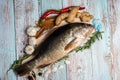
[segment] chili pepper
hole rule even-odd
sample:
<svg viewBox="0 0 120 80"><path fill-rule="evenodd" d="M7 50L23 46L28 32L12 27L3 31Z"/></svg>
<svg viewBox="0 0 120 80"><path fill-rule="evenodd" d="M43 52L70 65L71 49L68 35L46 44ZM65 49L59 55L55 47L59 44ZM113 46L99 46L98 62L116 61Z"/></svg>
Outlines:
<svg viewBox="0 0 120 80"><path fill-rule="evenodd" d="M45 12L41 18L44 19L50 14L60 14L60 11L54 10L50 10L46 12Z"/></svg>
<svg viewBox="0 0 120 80"><path fill-rule="evenodd" d="M68 7L61 9L61 13L68 12L70 10L71 6L69 7Z"/></svg>
<svg viewBox="0 0 120 80"><path fill-rule="evenodd" d="M81 10L85 9L85 7L80 7L79 10Z"/></svg>
<svg viewBox="0 0 120 80"><path fill-rule="evenodd" d="M40 19L39 22L41 26L42 24L43 19L45 19L48 15L53 14L57 14L64 13L70 11L71 8L75 6L69 6L71 7L67 7L60 10L50 10L44 13ZM85 7L79 7L79 10L81 10L85 9Z"/></svg>
<svg viewBox="0 0 120 80"><path fill-rule="evenodd" d="M68 7L61 9L61 13L63 13L67 12L73 7L75 6L71 6L69 7ZM85 9L85 7L79 7L79 10L81 10Z"/></svg>
<svg viewBox="0 0 120 80"><path fill-rule="evenodd" d="M67 12L74 6L69 6L71 7L67 7L60 10L50 10L44 13L42 17L40 18L45 19L48 15L53 14L58 14ZM79 7L79 10L81 10L85 9L85 7Z"/></svg>

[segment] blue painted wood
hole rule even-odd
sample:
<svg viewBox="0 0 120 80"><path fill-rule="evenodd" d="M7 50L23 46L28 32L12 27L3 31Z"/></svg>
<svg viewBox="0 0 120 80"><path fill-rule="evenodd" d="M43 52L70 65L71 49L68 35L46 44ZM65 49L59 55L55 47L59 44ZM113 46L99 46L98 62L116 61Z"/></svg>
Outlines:
<svg viewBox="0 0 120 80"><path fill-rule="evenodd" d="M49 75L49 77L45 79L41 78L38 79L41 80L89 80L120 80L120 65L119 67L120 62L120 58L119 51L120 53L119 44L120 37L119 33L120 29L119 24L120 20L119 18L120 10L119 6L120 0L13 0L0 0L0 68L0 80L26 80L26 78L24 77L16 77L12 70L7 74L6 75L6 70L8 69L15 59L24 54L23 50L26 44L28 38L25 32L26 28L32 26L34 26L36 20L38 20L39 16L49 9L61 9L62 7L66 7L72 5L76 5L85 6L87 11L88 11L93 14L96 18L100 18L102 22L103 26L102 30L104 30L103 39L104 40L98 41L93 45L91 49L75 54L75 52L71 52L69 60L71 61L71 64L67 65L64 64L64 62L60 62L55 64L55 66L59 66L57 65L62 64L64 65L64 69L60 70L53 74Z"/></svg>
<svg viewBox="0 0 120 80"><path fill-rule="evenodd" d="M9 71L7 75L6 72L9 68L10 66L16 58L15 49L15 35L14 20L14 11L13 0L0 0L0 80L15 80L16 78L16 77L12 70Z"/></svg>
<svg viewBox="0 0 120 80"><path fill-rule="evenodd" d="M89 1L88 4L90 6L87 6L91 9L87 9L94 15L95 18L99 18L102 22L103 27L102 30L104 31L103 38L102 40L96 42L92 47L92 57L93 73L93 80L112 80L110 73L109 66L111 66L111 58L110 43L110 29L108 19L108 11L107 0L102 0L96 1L98 0L91 0L93 1Z"/></svg>
<svg viewBox="0 0 120 80"><path fill-rule="evenodd" d="M120 46L117 44L120 44L119 39L120 41L120 33L119 35L120 29L120 25L119 27L120 21L120 17L119 13L120 15L120 10L119 6L120 0L111 0L109 1L108 2L108 6L109 20L111 31L110 32L111 36L110 34L111 43L111 47L110 50L111 48L112 62L110 67L109 65L109 68L111 72L112 73L110 73L113 80L119 80L120 78L119 74L120 76L120 52L119 54L120 50L120 48L119 50Z"/></svg>
<svg viewBox="0 0 120 80"><path fill-rule="evenodd" d="M15 21L16 35L16 49L17 53L15 54L17 54L17 58L18 58L24 54L25 54L24 51L25 46L29 43L27 43L28 37L26 33L26 29L29 27L30 27L34 26L36 21L37 21L39 17L38 12L38 0L15 0ZM26 80L26 76L23 77L19 77L18 75L18 80Z"/></svg>

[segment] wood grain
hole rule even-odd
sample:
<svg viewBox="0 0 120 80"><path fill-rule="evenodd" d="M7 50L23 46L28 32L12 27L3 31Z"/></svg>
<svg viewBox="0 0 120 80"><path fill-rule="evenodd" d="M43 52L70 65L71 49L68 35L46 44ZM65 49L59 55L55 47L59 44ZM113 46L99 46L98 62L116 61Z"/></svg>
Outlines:
<svg viewBox="0 0 120 80"><path fill-rule="evenodd" d="M39 17L38 12L38 2L37 0L33 1L35 0L15 0L15 21L16 35L16 49L17 53L15 54L17 54L17 58L18 58L24 54L25 54L24 49L27 44L28 46L27 39L28 41L28 37L26 33L26 29L29 27L31 27L35 25L35 21L37 21ZM26 78L22 77L18 77L18 80L26 80Z"/></svg>
<svg viewBox="0 0 120 80"><path fill-rule="evenodd" d="M120 28L119 24L120 20L120 14L119 16L120 12L120 8L118 7L119 5L120 0L110 0L109 2L108 0L108 5L109 19L111 31L110 33L111 37L110 35L111 42L110 40L111 44L111 49L110 47L111 50L112 60L111 75L112 79L115 80L120 80L120 75L119 77L120 73L120 52L119 54L120 51L119 46L120 48L119 43L120 45L119 39L120 41L120 33L119 35Z"/></svg>
<svg viewBox="0 0 120 80"><path fill-rule="evenodd" d="M99 41L96 42L92 47L92 61L93 65L92 63L93 69L93 80L112 80L110 73L111 72L109 68L111 67L111 60L110 45L110 40L109 42L110 38L109 40L110 34L110 29L108 20L108 16L107 7L108 9L107 4L107 0L100 0L96 2L96 0L93 0L88 2L90 4L88 4L90 9L89 10L95 17L96 18L100 19L102 22L102 26L103 26L102 30L104 31L103 35L103 39Z"/></svg>
<svg viewBox="0 0 120 80"><path fill-rule="evenodd" d="M61 64L65 67L63 68L65 69L59 70L55 73L50 74L47 78L45 78L39 77L39 80L120 80L120 53L119 55L120 49L120 45L119 47L120 41L120 33L119 35L120 29L120 25L119 27L120 19L120 10L119 6L120 0L0 0L0 80L27 80L26 76L22 77L16 76L12 70L11 69L7 75L6 73L7 69L8 69L15 59L17 59L25 53L24 48L24 47L29 44L27 43L28 37L26 34L26 30L27 28L35 25L35 21L37 21L40 16L46 11L50 9L60 9L63 7L74 6L72 5L81 6L85 6L86 10L84 11L89 11L95 18L99 18L102 22L103 27L102 30L104 31L103 38L102 40L96 42L91 48L91 49L76 53L74 52L70 53L70 58L68 59L71 63L68 65L64 64L64 61L56 63L55 65L56 67Z"/></svg>
<svg viewBox="0 0 120 80"><path fill-rule="evenodd" d="M75 53L77 52L74 52L70 53L70 58L69 59L71 63L70 65L67 65L67 80L85 80L90 79L88 80L93 80L92 77L92 61L91 54L91 50L84 50L86 51ZM63 7L72 6L83 6L87 7L87 0L82 1L84 0L63 0Z"/></svg>
<svg viewBox="0 0 120 80"><path fill-rule="evenodd" d="M14 11L13 0L0 0L0 10L1 8L0 13L0 80L12 80L16 79L16 76L11 69L8 73L8 74L6 73L10 66L16 58L15 49L15 35L14 20Z"/></svg>

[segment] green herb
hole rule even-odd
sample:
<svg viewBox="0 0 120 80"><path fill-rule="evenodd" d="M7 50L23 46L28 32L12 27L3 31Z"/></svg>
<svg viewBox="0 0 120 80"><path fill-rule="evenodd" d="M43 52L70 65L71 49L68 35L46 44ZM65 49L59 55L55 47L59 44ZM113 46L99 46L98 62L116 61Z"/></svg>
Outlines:
<svg viewBox="0 0 120 80"><path fill-rule="evenodd" d="M76 51L76 52L80 51L84 51L82 50L90 48L93 43L97 40L103 39L102 38L102 33L104 32L97 31L96 32L95 31L89 39L88 39L86 43L84 43L84 45L77 48Z"/></svg>
<svg viewBox="0 0 120 80"><path fill-rule="evenodd" d="M70 57L68 56L70 55L67 55L65 56L58 60L58 61L65 60Z"/></svg>
<svg viewBox="0 0 120 80"><path fill-rule="evenodd" d="M18 59L20 60L15 60L8 70L7 69L7 73L10 69L12 69L14 70L17 66L21 65L23 60L24 60L30 56L29 54L24 54L26 55L22 55L24 56Z"/></svg>

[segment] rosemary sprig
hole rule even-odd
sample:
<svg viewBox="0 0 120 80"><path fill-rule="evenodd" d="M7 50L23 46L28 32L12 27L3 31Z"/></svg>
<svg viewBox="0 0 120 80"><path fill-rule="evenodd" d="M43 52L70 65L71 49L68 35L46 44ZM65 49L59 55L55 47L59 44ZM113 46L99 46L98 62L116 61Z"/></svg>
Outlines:
<svg viewBox="0 0 120 80"><path fill-rule="evenodd" d="M7 71L7 72L12 69L14 70L17 66L21 65L23 60L24 60L30 56L29 54L24 54L26 55L22 55L24 56L20 58L19 59L14 61L13 63Z"/></svg>
<svg viewBox="0 0 120 80"><path fill-rule="evenodd" d="M86 49L90 48L93 43L97 40L98 40L102 39L102 35L103 31L102 32L98 31L96 31L96 33L95 31L89 39L88 39L86 43L84 43L84 45L77 48L76 51L76 52L80 51L84 51L82 50Z"/></svg>
<svg viewBox="0 0 120 80"><path fill-rule="evenodd" d="M67 55L63 57L56 62L60 61L65 60L70 57L68 56L70 55Z"/></svg>

